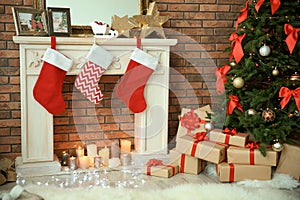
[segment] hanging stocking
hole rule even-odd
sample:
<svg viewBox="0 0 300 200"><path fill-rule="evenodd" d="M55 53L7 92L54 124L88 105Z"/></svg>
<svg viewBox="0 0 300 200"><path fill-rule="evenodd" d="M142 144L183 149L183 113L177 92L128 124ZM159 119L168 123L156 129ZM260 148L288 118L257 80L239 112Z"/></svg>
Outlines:
<svg viewBox="0 0 300 200"><path fill-rule="evenodd" d="M98 83L101 77L106 70L108 66L112 63L113 57L110 53L101 47L95 44L94 44L89 53L87 56L87 61L82 69L75 82L75 87L90 101L96 104L98 104L103 98L102 92L101 91L98 85Z"/></svg>
<svg viewBox="0 0 300 200"><path fill-rule="evenodd" d="M158 64L158 59L143 51L138 48L136 48L132 54L126 71L121 80L117 88L116 94L128 107L131 111L135 113L139 113L145 110L147 106L146 101L144 97L144 89L148 80L150 76L156 68Z"/></svg>
<svg viewBox="0 0 300 200"><path fill-rule="evenodd" d="M37 81L34 87L33 92L34 97L49 113L54 114L58 114L64 111L66 105L64 100L62 96L62 88L65 76L67 71L69 71L72 66L72 60L55 50L55 42L52 37L51 43L52 49L48 48L45 53L42 59L44 62L40 73Z"/></svg>

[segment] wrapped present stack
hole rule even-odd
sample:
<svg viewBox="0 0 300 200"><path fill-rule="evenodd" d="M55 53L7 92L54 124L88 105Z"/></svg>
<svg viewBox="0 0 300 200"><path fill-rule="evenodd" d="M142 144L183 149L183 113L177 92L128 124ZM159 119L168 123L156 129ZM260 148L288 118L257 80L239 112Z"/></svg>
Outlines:
<svg viewBox="0 0 300 200"><path fill-rule="evenodd" d="M245 133L240 133L235 129L231 129L226 128L223 130L207 128L211 127L208 113L212 112L209 105L194 110L183 108L179 118L180 120L176 138L176 147L170 151L170 164L157 163L154 165L150 162L145 173L150 175L169 178L178 173L198 174L204 169L207 162L216 163L216 169L220 182L234 182L246 180L270 180L272 177L272 167L276 167L279 159L279 153L271 148L266 147L266 156L263 156L259 148L259 144L249 141L249 135ZM300 153L300 146L295 146L285 145L278 167L276 172L288 174L298 179L300 176L300 172L299 168L295 167L299 162L293 162L293 155ZM156 173L151 171L155 169L161 172ZM288 170L292 168L295 170Z"/></svg>

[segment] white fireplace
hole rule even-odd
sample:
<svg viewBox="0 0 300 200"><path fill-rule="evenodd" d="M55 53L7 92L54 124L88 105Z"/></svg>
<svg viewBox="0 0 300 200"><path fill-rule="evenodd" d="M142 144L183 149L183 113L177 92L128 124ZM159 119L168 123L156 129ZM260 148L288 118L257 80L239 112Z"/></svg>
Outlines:
<svg viewBox="0 0 300 200"><path fill-rule="evenodd" d="M20 62L21 94L21 138L22 156L16 159L16 167L17 171L24 175L35 175L59 173L61 167L54 155L53 144L53 116L46 111L41 105L36 102L32 95L32 91L39 74L42 64L41 58L46 49L50 46L50 37L36 37L14 36L13 41L20 45ZM147 102L147 108L143 113L135 114L134 121L134 141L135 151L132 153L137 157L159 156L163 157L167 154L168 136L168 130L169 68L169 62L170 46L176 45L177 40L173 39L142 39L142 49L155 57L159 58L159 66L151 76L149 80L144 94ZM116 59L104 73L110 75L122 75L125 71L130 57L130 53L136 46L136 39L132 38L117 38L107 40L101 39L97 39L96 43L112 53ZM57 37L57 50L72 59L74 64L67 75L75 75L79 74L82 62L95 41L91 38ZM153 118L157 111L160 113L159 118Z"/></svg>

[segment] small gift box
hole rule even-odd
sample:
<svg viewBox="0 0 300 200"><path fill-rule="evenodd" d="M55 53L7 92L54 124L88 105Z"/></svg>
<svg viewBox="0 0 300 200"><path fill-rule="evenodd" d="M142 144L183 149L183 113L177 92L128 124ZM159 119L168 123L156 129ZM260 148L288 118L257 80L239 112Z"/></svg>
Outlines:
<svg viewBox="0 0 300 200"><path fill-rule="evenodd" d="M166 164L163 164L161 160L153 159L152 159L148 161L144 170L144 173L148 175L149 176L153 176L165 178L169 178L173 176L179 172L179 166L174 164L170 165Z"/></svg>
<svg viewBox="0 0 300 200"><path fill-rule="evenodd" d="M281 153L281 154L276 171L276 173L280 173L287 174L295 178L296 179L300 180L300 155L300 146L292 145L288 144L284 144L284 148Z"/></svg>
<svg viewBox="0 0 300 200"><path fill-rule="evenodd" d="M205 132L195 134L193 137L185 135L179 138L177 142L176 149L178 152L187 154L194 157L202 159L207 161L212 162L217 164L225 160L226 157L225 150L228 146L225 144L221 144L209 141L203 141L205 138Z"/></svg>
<svg viewBox="0 0 300 200"><path fill-rule="evenodd" d="M173 163L178 164L179 166L179 172L181 173L198 174L202 171L204 170L206 162L205 161L198 158L193 157L186 154L180 153L175 150L170 150L170 162Z"/></svg>
<svg viewBox="0 0 300 200"><path fill-rule="evenodd" d="M270 180L271 178L271 166L253 165L249 165L231 164L223 162L223 163L218 164L218 173L220 182L233 182L247 180Z"/></svg>
<svg viewBox="0 0 300 200"><path fill-rule="evenodd" d="M241 147L244 147L246 144L249 138L249 135L244 133L238 133L236 130L236 129L231 130L227 128L223 130L217 129L211 130L208 135L209 139L209 140L226 144L233 145Z"/></svg>
<svg viewBox="0 0 300 200"><path fill-rule="evenodd" d="M259 149L255 148L245 148L230 146L227 150L227 159L228 163L244 164L257 165L275 166L277 165L278 157L278 153L272 150L266 150L267 155L264 157L261 153Z"/></svg>
<svg viewBox="0 0 300 200"><path fill-rule="evenodd" d="M181 112L178 130L177 129L176 142L181 136L188 135L193 135L198 132L205 132L205 124L211 120L209 119L208 118L207 113L212 113L211 109L209 105L202 107L195 110L191 109L183 108Z"/></svg>

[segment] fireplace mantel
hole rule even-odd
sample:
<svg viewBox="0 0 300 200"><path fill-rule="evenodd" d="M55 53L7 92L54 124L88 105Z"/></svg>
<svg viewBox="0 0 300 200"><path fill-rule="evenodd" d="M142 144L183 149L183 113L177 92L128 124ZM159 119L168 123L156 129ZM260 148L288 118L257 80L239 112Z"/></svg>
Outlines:
<svg viewBox="0 0 300 200"><path fill-rule="evenodd" d="M17 171L24 174L48 174L60 172L60 166L53 153L53 116L46 111L43 107L34 100L32 93L33 88L38 77L42 64L41 58L46 49L50 46L50 37L39 37L15 36L12 40L20 46L21 109L21 138L22 156L16 159ZM170 46L176 45L177 40L173 39L142 39L142 49L152 55L159 58L159 66L149 79L145 92L145 96L148 104L147 109L143 112L135 115L135 120L134 140L135 150L134 154L139 155L162 155L167 154L168 131L168 127L169 61ZM73 60L73 65L67 75L76 75L80 73L80 68L84 62L84 59L94 42L111 52L117 59L110 65L104 74L113 75L120 75L124 74L129 60L130 54L136 46L136 39L132 38L96 39L92 37L87 38L71 37L57 37L57 50ZM150 108L158 106L163 111L158 119L150 118L155 110Z"/></svg>

